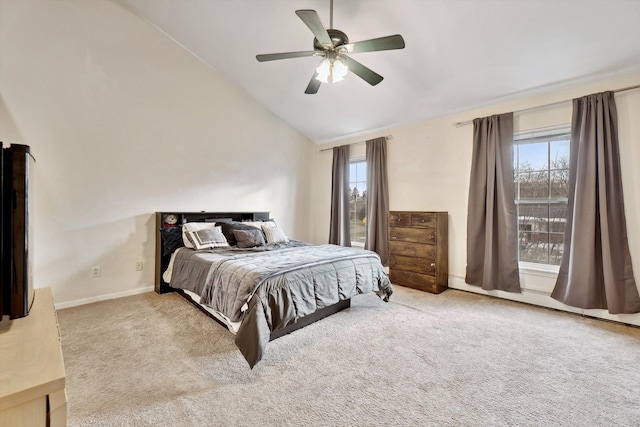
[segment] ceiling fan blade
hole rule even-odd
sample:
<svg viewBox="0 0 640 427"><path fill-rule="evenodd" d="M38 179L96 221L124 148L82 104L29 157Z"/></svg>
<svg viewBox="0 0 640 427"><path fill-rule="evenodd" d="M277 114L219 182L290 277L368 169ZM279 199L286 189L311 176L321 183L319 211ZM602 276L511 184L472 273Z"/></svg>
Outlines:
<svg viewBox="0 0 640 427"><path fill-rule="evenodd" d="M403 49L405 46L404 38L398 34L396 35L388 36L379 38L366 40L344 45L342 47L346 48L348 53L355 53L399 49Z"/></svg>
<svg viewBox="0 0 640 427"><path fill-rule="evenodd" d="M298 10L295 12L299 17L308 27L312 32L317 40L323 45L329 47L333 47L333 43L327 31L321 22L319 16L315 10Z"/></svg>
<svg viewBox="0 0 640 427"><path fill-rule="evenodd" d="M370 85L375 86L383 80L383 77L373 71L360 63L345 55L342 55L339 57L344 59L350 71L357 75L369 83Z"/></svg>
<svg viewBox="0 0 640 427"><path fill-rule="evenodd" d="M256 55L256 59L260 62L292 58L314 56L317 51L299 51L297 52L278 53L272 54L264 54Z"/></svg>
<svg viewBox="0 0 640 427"><path fill-rule="evenodd" d="M321 82L315 78L319 75L317 74L319 73L315 72L309 83L305 91L305 94L316 94L321 84Z"/></svg>

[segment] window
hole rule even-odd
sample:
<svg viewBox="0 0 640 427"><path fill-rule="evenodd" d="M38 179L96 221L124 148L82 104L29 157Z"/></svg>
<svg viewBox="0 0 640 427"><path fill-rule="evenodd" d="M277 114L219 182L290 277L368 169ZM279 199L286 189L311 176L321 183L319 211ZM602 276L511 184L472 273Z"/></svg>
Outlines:
<svg viewBox="0 0 640 427"><path fill-rule="evenodd" d="M566 218L569 172L570 130L565 126L542 131L514 134L514 179L518 226L519 260L523 262L552 265L559 265L562 255Z"/></svg>
<svg viewBox="0 0 640 427"><path fill-rule="evenodd" d="M355 160L350 162L349 178L350 198L350 225L351 243L355 246L364 246L366 225L366 183L367 169L365 160Z"/></svg>

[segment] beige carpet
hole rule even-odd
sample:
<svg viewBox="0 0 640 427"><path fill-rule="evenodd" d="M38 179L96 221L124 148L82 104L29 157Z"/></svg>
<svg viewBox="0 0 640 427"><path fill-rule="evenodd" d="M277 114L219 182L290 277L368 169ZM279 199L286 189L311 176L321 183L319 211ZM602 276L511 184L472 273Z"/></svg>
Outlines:
<svg viewBox="0 0 640 427"><path fill-rule="evenodd" d="M70 426L495 426L640 426L640 329L453 290L438 296L398 287L388 305L372 295L355 296L349 309L270 343L265 358L251 371L235 346L232 335L176 294L142 294L58 311L67 376Z"/></svg>

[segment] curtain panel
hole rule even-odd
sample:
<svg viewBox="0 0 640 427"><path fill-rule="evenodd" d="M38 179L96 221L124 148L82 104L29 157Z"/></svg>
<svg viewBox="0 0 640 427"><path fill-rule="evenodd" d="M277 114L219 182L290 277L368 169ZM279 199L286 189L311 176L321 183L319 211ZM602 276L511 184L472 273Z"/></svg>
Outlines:
<svg viewBox="0 0 640 427"><path fill-rule="evenodd" d="M338 146L333 148L332 183L331 208L330 226L329 243L344 246L351 246L350 227L349 202L350 191L349 190L349 145Z"/></svg>
<svg viewBox="0 0 640 427"><path fill-rule="evenodd" d="M586 309L607 309L611 314L640 312L640 299L634 277L628 244L619 156L617 113L613 91L573 99L572 127L569 176L569 190L563 255L561 260L560 269L552 297L568 305Z"/></svg>
<svg viewBox="0 0 640 427"><path fill-rule="evenodd" d="M389 250L388 226L389 206L388 178L387 167L387 142L385 137L366 141L367 187L367 207L365 243L365 249L376 252L380 257L383 266L388 266Z"/></svg>
<svg viewBox="0 0 640 427"><path fill-rule="evenodd" d="M514 194L513 147L513 112L473 120L474 127L467 224L467 264L465 280L468 284L481 287L486 290L501 290L511 292L521 292L519 279L517 237L517 223Z"/></svg>

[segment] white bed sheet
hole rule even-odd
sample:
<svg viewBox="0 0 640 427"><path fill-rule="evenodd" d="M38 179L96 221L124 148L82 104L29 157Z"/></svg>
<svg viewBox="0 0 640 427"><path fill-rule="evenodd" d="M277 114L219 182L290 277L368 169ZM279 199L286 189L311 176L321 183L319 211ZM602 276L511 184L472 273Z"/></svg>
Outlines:
<svg viewBox="0 0 640 427"><path fill-rule="evenodd" d="M227 317L223 314L214 310L207 306L200 303L200 296L188 290L184 289L182 291L195 302L213 316L227 326L228 329L234 334L236 334L242 322L233 322Z"/></svg>
<svg viewBox="0 0 640 427"><path fill-rule="evenodd" d="M174 264L174 260L176 256L177 252L182 248L179 248L171 254L170 261L166 270L165 271L162 276L163 280L167 283L170 283L171 279L173 266Z"/></svg>

